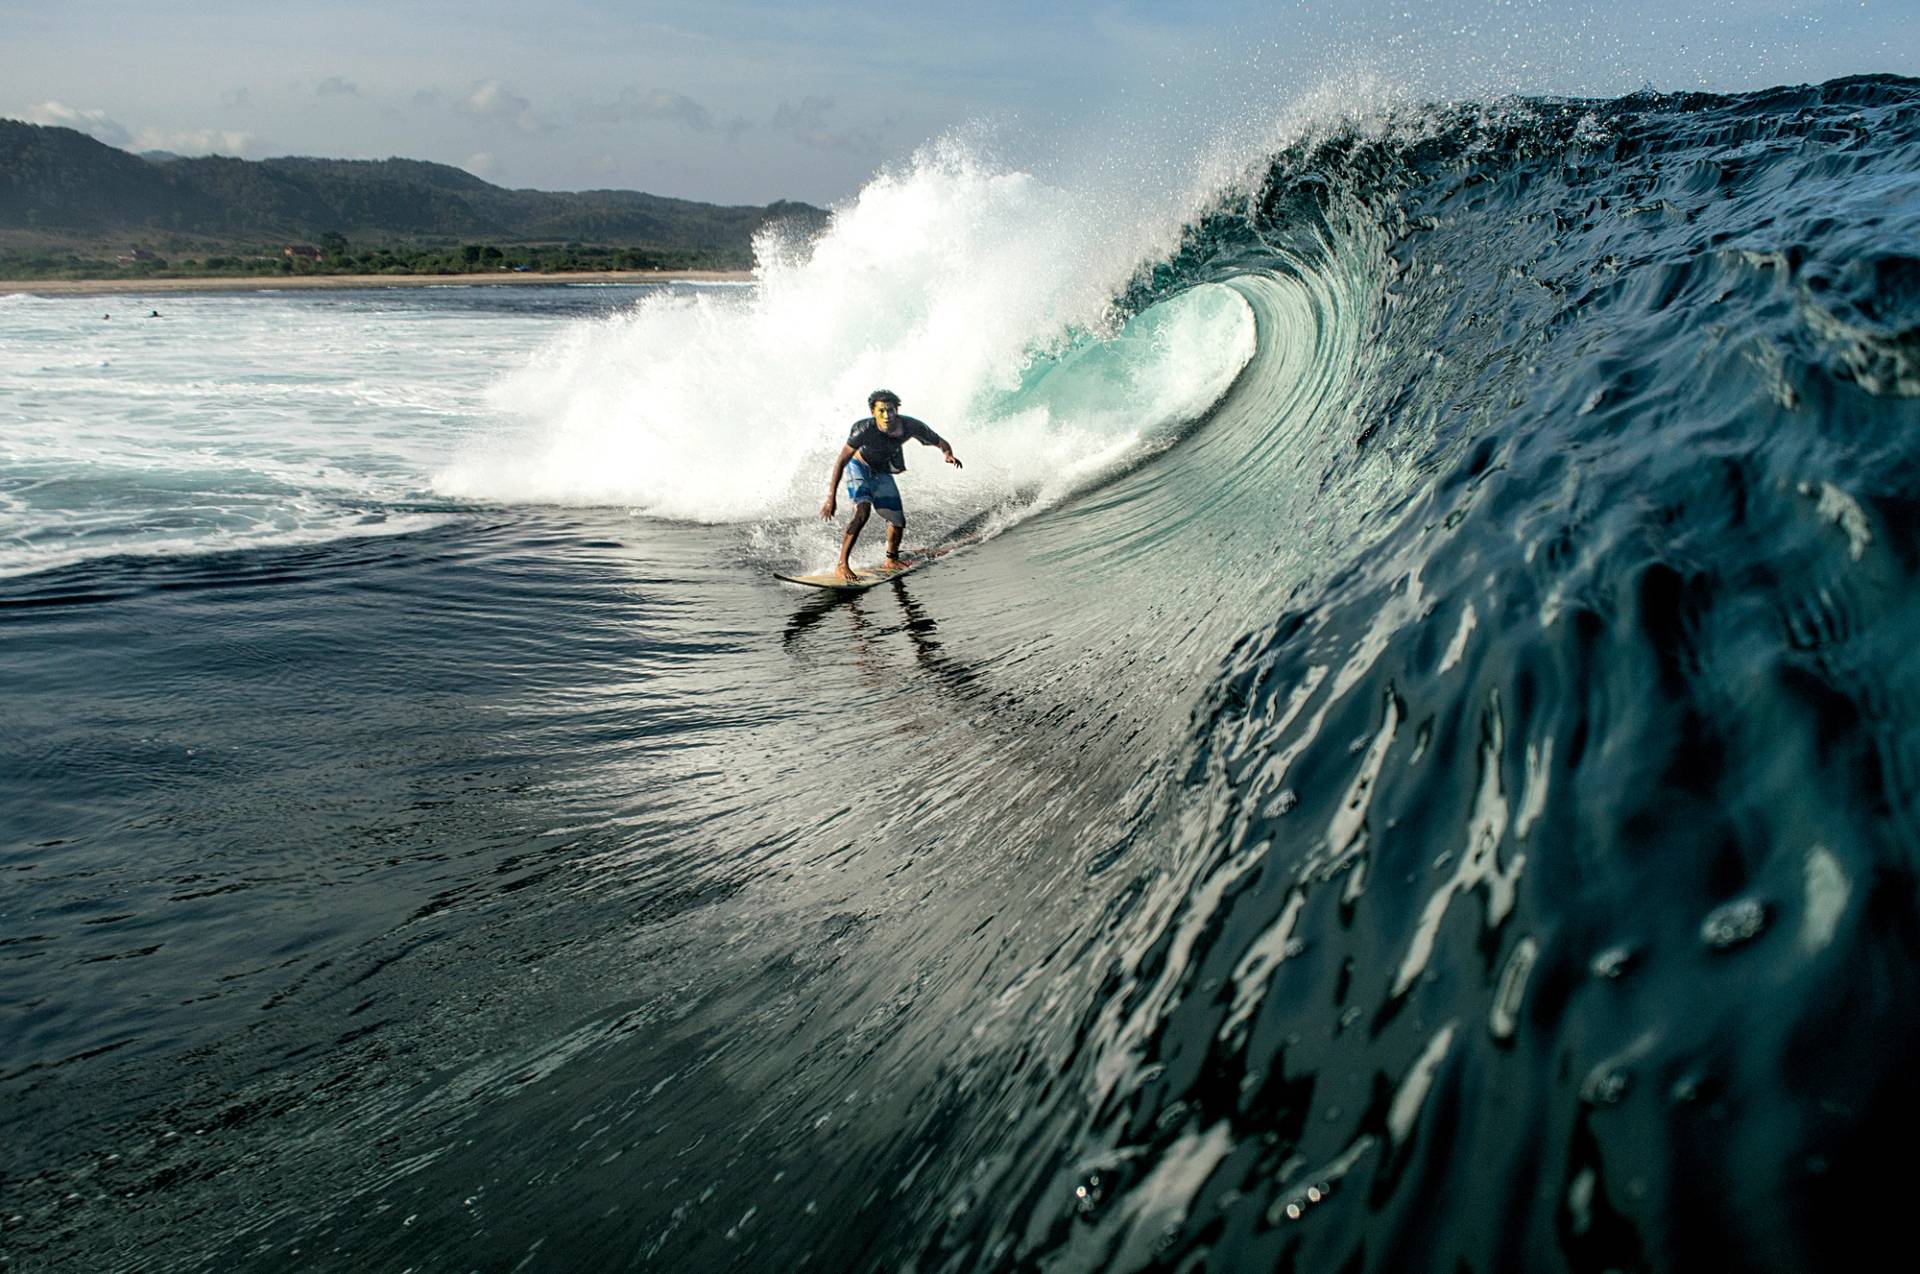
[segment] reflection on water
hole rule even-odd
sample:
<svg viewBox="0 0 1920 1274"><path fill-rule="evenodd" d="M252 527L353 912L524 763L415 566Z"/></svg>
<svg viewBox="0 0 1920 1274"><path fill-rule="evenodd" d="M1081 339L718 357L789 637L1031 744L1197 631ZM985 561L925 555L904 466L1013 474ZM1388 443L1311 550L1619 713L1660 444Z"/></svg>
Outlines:
<svg viewBox="0 0 1920 1274"><path fill-rule="evenodd" d="M918 666L954 695L965 697L974 690L975 670L944 653L937 622L916 596L908 580L902 578L873 589L845 594L826 592L803 603L787 623L781 642L801 660L838 657L849 658L865 673L878 676L888 670L889 650L897 648L886 639L902 633ZM899 622L885 614L895 606L899 609ZM811 631L828 620L835 620L822 632Z"/></svg>

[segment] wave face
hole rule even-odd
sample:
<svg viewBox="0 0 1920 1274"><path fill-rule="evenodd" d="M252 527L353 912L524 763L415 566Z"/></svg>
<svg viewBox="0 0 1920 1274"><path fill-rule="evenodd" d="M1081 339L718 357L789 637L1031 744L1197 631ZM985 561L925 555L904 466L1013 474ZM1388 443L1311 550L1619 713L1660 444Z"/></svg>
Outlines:
<svg viewBox="0 0 1920 1274"><path fill-rule="evenodd" d="M1915 842L1915 565L1920 562L1920 85L1863 79L1743 96L1481 104L1304 140L1275 157L1250 199L1207 217L1129 303L1145 308L1200 282L1239 290L1259 318L1259 353L1198 435L1104 499L1148 504L1137 526L1223 585L1206 597L1239 631L1168 765L1181 776L1142 801L1123 840L1164 850L1065 938L1034 979L1022 1068L965 1099L1022 1115L949 1148L937 1230L924 1262L1175 1268L1201 1254L1222 1268L1811 1268L1895 1225L1896 1191L1870 1147L1914 1128ZM1126 529L1109 513L1076 549L1106 553Z"/></svg>
<svg viewBox="0 0 1920 1274"><path fill-rule="evenodd" d="M10 698L36 742L0 742L0 796L30 934L6 1000L36 1007L0 1091L20 1114L11 1239L44 1264L104 1253L181 1268L627 1268L1531 1270L1831 1268L1904 1237L1900 1175L1883 1170L1920 1122L1915 806L1920 714L1920 82L1872 77L1755 94L1465 104L1292 133L1227 183L1175 181L1131 204L1057 190L940 147L864 194L808 253L772 242L755 292L661 295L566 328L489 394L504 415L426 475L383 457L380 490L433 506L430 530L179 562L76 565L12 581ZM875 383L892 384L967 457L963 475L918 462L906 480L916 536L994 532L928 569L851 602L795 597L740 569L823 559L833 535L810 515L845 418Z"/></svg>

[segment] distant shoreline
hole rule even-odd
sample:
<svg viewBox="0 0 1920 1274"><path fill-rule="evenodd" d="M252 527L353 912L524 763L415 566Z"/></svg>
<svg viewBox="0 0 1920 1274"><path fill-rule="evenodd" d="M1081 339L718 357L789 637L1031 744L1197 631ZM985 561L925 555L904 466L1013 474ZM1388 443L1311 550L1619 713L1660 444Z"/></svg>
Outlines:
<svg viewBox="0 0 1920 1274"><path fill-rule="evenodd" d="M436 275L281 275L230 277L213 276L193 278L0 280L0 295L19 293L45 296L173 294L208 292L252 292L290 290L366 289L398 287L511 285L586 283L638 284L676 282L751 282L753 272L733 270L645 270L641 271L501 272Z"/></svg>

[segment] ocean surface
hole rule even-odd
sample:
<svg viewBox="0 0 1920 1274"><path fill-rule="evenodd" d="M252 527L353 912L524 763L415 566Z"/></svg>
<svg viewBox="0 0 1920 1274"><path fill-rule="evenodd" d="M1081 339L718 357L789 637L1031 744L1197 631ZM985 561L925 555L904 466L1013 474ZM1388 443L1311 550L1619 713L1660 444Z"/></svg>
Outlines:
<svg viewBox="0 0 1920 1274"><path fill-rule="evenodd" d="M1069 180L944 140L875 178L812 244L765 237L752 285L408 290L189 297L0 298L0 1267L24 1270L1830 1270L1905 1236L1920 1099L1920 82L1863 78L1744 95L1313 106L1172 164ZM885 386L953 442L964 471L909 453L909 547L964 545L913 576L848 600L777 583L769 573L830 564L838 530L816 516L833 456L870 390Z"/></svg>

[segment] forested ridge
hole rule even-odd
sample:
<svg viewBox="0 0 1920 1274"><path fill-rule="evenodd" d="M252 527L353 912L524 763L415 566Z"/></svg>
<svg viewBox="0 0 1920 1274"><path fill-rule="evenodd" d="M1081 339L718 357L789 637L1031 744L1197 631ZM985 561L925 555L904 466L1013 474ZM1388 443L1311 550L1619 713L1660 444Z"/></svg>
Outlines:
<svg viewBox="0 0 1920 1274"><path fill-rule="evenodd" d="M115 255L151 254L119 266L160 270L189 260L216 272L236 263L275 258L276 269L407 269L441 260L454 266L526 264L534 268L744 267L751 264L751 236L771 219L816 223L826 215L810 205L722 206L622 190L555 192L504 189L449 165L399 158L379 160L144 157L111 147L75 130L0 120L0 265L33 273L114 262ZM320 246L318 260L285 256L294 243Z"/></svg>

